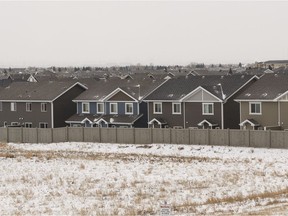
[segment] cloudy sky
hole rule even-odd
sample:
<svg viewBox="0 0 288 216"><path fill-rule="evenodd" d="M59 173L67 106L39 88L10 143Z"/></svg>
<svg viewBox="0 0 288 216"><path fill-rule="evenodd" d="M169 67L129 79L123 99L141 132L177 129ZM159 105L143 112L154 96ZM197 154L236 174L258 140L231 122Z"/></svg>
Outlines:
<svg viewBox="0 0 288 216"><path fill-rule="evenodd" d="M143 2L138 1L130 2L119 1L111 2L98 2L94 1L82 2L69 1L59 2L31 2L22 1L18 2L0 2L0 66L10 67L35 66L81 66L85 65L98 66L116 64L120 65L131 64L162 64L166 65L181 64L185 65L192 62L207 63L246 63L250 62L280 59L288 59L288 2L261 2L257 1L241 2L197 2L193 1L173 2L160 1L156 2L147 1Z"/></svg>

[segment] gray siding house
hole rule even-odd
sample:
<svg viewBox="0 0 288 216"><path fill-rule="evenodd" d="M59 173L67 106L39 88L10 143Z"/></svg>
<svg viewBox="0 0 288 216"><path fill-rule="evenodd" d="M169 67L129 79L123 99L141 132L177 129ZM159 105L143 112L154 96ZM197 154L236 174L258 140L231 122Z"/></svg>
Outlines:
<svg viewBox="0 0 288 216"><path fill-rule="evenodd" d="M154 127L193 128L239 128L239 116L235 115L235 113L240 113L238 104L233 99L258 78L256 76L248 75L229 75L223 76L211 75L209 76L199 76L181 77L169 80L160 87L145 98L145 100L148 104L148 121L149 127Z"/></svg>
<svg viewBox="0 0 288 216"><path fill-rule="evenodd" d="M16 82L0 91L0 126L3 127L10 127L8 126L18 127L22 126L27 127L52 128L65 126L65 120L75 113L77 109L73 105L72 100L88 88L79 83L69 81L65 82L47 81L45 82L32 83L30 82Z"/></svg>

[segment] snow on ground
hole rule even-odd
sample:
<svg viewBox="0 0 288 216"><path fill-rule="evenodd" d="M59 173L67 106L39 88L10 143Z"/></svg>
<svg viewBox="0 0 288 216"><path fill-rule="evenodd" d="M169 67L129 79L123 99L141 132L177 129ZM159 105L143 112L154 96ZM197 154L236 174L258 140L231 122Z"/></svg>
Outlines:
<svg viewBox="0 0 288 216"><path fill-rule="evenodd" d="M188 145L155 144L149 145L79 143L24 144L7 143L9 144L0 144L0 215L160 215L161 205L166 201L173 215L245 215L249 214L274 215L284 215L288 210L288 157L287 150Z"/></svg>

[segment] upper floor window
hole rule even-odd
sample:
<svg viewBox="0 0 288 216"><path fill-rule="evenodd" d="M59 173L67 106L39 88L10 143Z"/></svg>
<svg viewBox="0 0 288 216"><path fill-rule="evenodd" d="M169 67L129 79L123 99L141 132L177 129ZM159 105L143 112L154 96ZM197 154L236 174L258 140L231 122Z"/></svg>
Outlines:
<svg viewBox="0 0 288 216"><path fill-rule="evenodd" d="M118 114L118 108L117 103L110 103L110 114Z"/></svg>
<svg viewBox="0 0 288 216"><path fill-rule="evenodd" d="M41 112L47 112L47 103L41 103Z"/></svg>
<svg viewBox="0 0 288 216"><path fill-rule="evenodd" d="M250 102L249 105L249 114L253 114L260 115L262 113L261 102Z"/></svg>
<svg viewBox="0 0 288 216"><path fill-rule="evenodd" d="M31 112L32 110L32 103L26 103L26 110L27 112Z"/></svg>
<svg viewBox="0 0 288 216"><path fill-rule="evenodd" d="M172 114L181 114L181 103L172 103Z"/></svg>
<svg viewBox="0 0 288 216"><path fill-rule="evenodd" d="M104 103L97 103L97 113L99 114L103 114L104 112Z"/></svg>
<svg viewBox="0 0 288 216"><path fill-rule="evenodd" d="M82 103L82 113L89 113L90 112L89 109L89 103Z"/></svg>
<svg viewBox="0 0 288 216"><path fill-rule="evenodd" d="M16 102L11 102L11 106L9 107L11 107L11 111L16 111L17 109Z"/></svg>
<svg viewBox="0 0 288 216"><path fill-rule="evenodd" d="M214 115L214 104L212 103L203 103L202 106L202 114L205 115Z"/></svg>
<svg viewBox="0 0 288 216"><path fill-rule="evenodd" d="M133 114L133 103L125 103L125 114Z"/></svg>
<svg viewBox="0 0 288 216"><path fill-rule="evenodd" d="M154 102L153 105L154 107L153 108L154 114L162 114L162 103L160 102Z"/></svg>

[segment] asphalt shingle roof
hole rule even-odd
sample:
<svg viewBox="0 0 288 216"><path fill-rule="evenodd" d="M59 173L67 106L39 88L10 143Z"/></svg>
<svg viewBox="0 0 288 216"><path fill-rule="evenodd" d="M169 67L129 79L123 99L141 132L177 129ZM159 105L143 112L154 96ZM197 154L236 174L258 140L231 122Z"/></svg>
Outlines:
<svg viewBox="0 0 288 216"><path fill-rule="evenodd" d="M223 76L211 75L209 76L199 76L179 77L175 79L171 79L169 80L151 94L144 99L147 100L180 100L195 89L200 86L202 87L220 99L222 99L222 93L221 88L218 84L220 83L222 87L223 92L226 96L226 98L232 95L236 91L253 77L252 75L227 75Z"/></svg>
<svg viewBox="0 0 288 216"><path fill-rule="evenodd" d="M51 101L76 83L76 81L65 81L61 82L57 81L44 81L42 82L33 83L29 82L14 82L12 83L7 87L0 91L0 100L4 101L7 100L40 100Z"/></svg>
<svg viewBox="0 0 288 216"><path fill-rule="evenodd" d="M265 74L257 81L238 96L237 96L236 100L251 100L255 99L260 100L272 100L276 98L287 91L288 91L288 75L282 74Z"/></svg>

